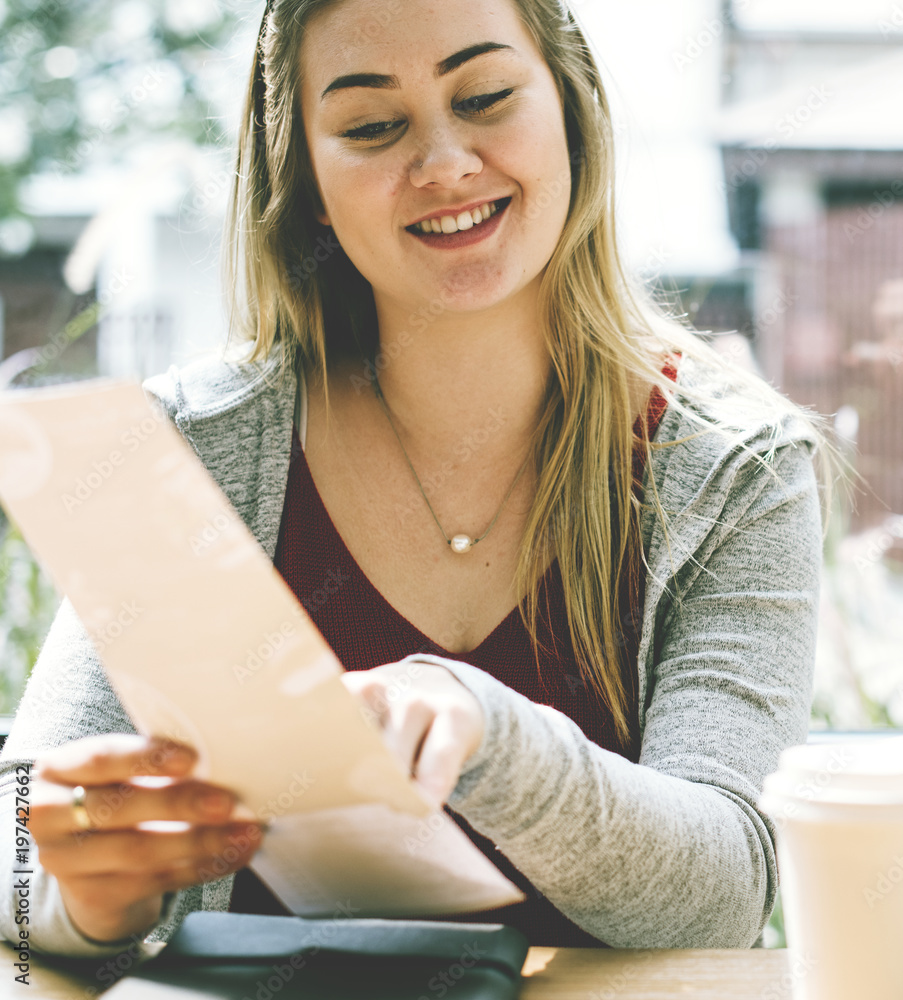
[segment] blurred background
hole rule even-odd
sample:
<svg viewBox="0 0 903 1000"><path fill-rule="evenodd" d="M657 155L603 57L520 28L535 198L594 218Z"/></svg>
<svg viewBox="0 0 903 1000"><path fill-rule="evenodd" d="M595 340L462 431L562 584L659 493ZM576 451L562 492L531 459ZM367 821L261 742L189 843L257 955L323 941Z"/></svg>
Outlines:
<svg viewBox="0 0 903 1000"><path fill-rule="evenodd" d="M903 726L903 0L570 0L604 64L616 122L621 233L630 265L725 352L758 370L794 400L831 416L867 488L842 504L826 548L813 728L860 730ZM0 0L0 384L37 385L98 375L148 375L222 345L226 330L219 280L219 237L232 169L234 132L264 2L260 0L125 0L111 4L71 0ZM12 714L58 601L58 595L0 512L0 713Z"/></svg>

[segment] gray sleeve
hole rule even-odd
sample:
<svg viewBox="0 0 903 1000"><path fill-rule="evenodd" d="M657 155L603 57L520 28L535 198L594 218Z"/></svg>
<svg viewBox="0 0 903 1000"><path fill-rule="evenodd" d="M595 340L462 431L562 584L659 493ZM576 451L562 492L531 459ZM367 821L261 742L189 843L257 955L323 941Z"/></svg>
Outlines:
<svg viewBox="0 0 903 1000"><path fill-rule="evenodd" d="M814 655L822 535L818 497L809 449L789 447L778 450L779 482L751 461L740 468L714 538L681 598L657 626L653 683L638 765L589 741L568 717L549 707L536 705L473 666L439 659L479 698L487 722L482 745L469 760L449 803L477 830L490 838L555 906L582 928L613 947L716 948L751 947L773 908L777 880L772 827L756 805L764 775L775 768L781 748L806 738Z"/></svg>
<svg viewBox="0 0 903 1000"><path fill-rule="evenodd" d="M121 950L121 943L99 944L83 936L71 922L63 904L56 879L41 868L36 847L32 844L28 892L29 924L16 923L17 911L21 909L16 880L24 877L13 874L15 853L16 766L32 763L43 751L85 736L107 732L132 733L136 731L107 680L92 643L70 603L65 599L49 632L18 709L12 729L0 756L0 923L0 936L17 943L23 926L28 928L30 945L35 951L89 957L108 955ZM165 912L150 936L168 936L188 910L201 908L199 886L169 896Z"/></svg>

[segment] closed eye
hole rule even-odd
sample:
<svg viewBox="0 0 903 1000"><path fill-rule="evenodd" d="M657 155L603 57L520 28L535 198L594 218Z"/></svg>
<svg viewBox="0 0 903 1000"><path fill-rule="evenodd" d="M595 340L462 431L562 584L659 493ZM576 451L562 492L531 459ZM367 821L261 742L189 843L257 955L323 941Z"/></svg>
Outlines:
<svg viewBox="0 0 903 1000"><path fill-rule="evenodd" d="M340 134L344 138L361 141L372 141L387 137L393 131L401 126L403 122L390 120L367 123ZM513 87L493 94L479 95L457 102L454 106L456 110L473 115L480 115L484 114L495 105L509 97L513 92Z"/></svg>
<svg viewBox="0 0 903 1000"><path fill-rule="evenodd" d="M513 88L491 94L474 96L463 100L454 105L456 109L469 113L482 114L511 95Z"/></svg>
<svg viewBox="0 0 903 1000"><path fill-rule="evenodd" d="M382 138L389 134L392 129L403 123L396 121L380 121L366 124L342 133L342 137L358 140L373 140Z"/></svg>

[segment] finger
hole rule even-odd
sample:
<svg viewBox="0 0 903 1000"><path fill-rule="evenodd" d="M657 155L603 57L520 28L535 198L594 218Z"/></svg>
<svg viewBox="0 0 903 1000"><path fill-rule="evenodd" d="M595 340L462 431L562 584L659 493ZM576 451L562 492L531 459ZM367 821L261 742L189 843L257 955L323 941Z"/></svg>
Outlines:
<svg viewBox="0 0 903 1000"><path fill-rule="evenodd" d="M378 676L373 676L373 671L345 672L341 677L342 682L346 689L355 696L362 713L367 721L380 728L388 721L389 703L385 695L384 684Z"/></svg>
<svg viewBox="0 0 903 1000"><path fill-rule="evenodd" d="M210 862L215 869L227 867L258 847L263 839L259 825L242 823L215 827L194 827L188 830L168 832L140 830L93 832L40 846L40 860L43 867L58 878L106 875L144 874L148 876L178 868Z"/></svg>
<svg viewBox="0 0 903 1000"><path fill-rule="evenodd" d="M415 781L427 795L441 805L445 803L457 784L464 763L470 751L465 738L468 720L464 710L453 707L436 716L423 741L414 768Z"/></svg>
<svg viewBox="0 0 903 1000"><path fill-rule="evenodd" d="M123 782L117 785L90 786L85 789L83 803L92 829L108 830L133 827L140 823L154 820L177 821L209 825L225 823L233 813L238 798L230 791L204 782L187 780L174 782L168 786L153 788ZM31 818L32 834L39 843L60 839L72 833L83 832L73 810L73 787L41 781L33 785Z"/></svg>
<svg viewBox="0 0 903 1000"><path fill-rule="evenodd" d="M47 751L34 765L38 777L44 780L71 785L92 785L114 783L139 775L182 776L188 773L198 758L193 748L164 738L146 737L130 734L102 734L81 739Z"/></svg>
<svg viewBox="0 0 903 1000"><path fill-rule="evenodd" d="M435 709L417 697L391 707L382 733L386 744L409 774L414 774L415 764L422 744L436 716Z"/></svg>
<svg viewBox="0 0 903 1000"><path fill-rule="evenodd" d="M199 884L221 878L248 865L260 844L249 839L247 843L237 842L237 854L217 853L171 864L149 872L94 873L86 875L69 875L60 883L64 886L68 909L73 896L77 905L97 909L108 908L112 900L116 900L118 906L124 909L137 902L166 892L174 892Z"/></svg>

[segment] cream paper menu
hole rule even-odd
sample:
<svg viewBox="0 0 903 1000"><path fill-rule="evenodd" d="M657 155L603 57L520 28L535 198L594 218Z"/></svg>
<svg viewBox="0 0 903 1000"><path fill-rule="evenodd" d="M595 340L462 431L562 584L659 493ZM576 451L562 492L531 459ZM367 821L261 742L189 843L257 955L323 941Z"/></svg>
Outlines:
<svg viewBox="0 0 903 1000"><path fill-rule="evenodd" d="M68 596L99 651L110 682L140 732L161 734L191 743L201 755L195 776L236 790L248 814L272 824L252 866L295 913L326 916L343 905L356 915L400 915L452 913L504 905L523 897L444 814L435 812L402 769L339 680L342 667L297 600L194 453L136 381L94 380L58 387L0 393L0 499L61 591Z"/></svg>

